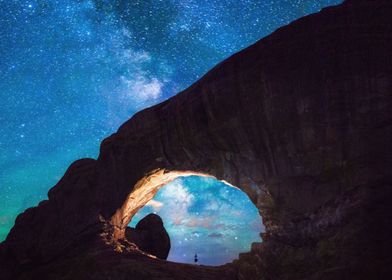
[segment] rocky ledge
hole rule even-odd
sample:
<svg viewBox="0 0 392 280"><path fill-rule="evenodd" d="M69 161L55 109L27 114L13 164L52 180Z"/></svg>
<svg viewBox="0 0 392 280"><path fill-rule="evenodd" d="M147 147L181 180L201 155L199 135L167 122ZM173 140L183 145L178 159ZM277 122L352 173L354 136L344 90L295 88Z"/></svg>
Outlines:
<svg viewBox="0 0 392 280"><path fill-rule="evenodd" d="M63 177L48 193L49 199L19 215L7 238L0 246L0 277L8 279L29 279L38 277L72 279L280 279L390 279L392 267L392 171L392 2L388 0L349 0L338 6L327 8L316 14L297 20L222 62L191 87L168 100L138 113L102 142L98 159L82 159L72 164ZM245 191L260 211L266 226L262 244L253 244L251 252L243 254L232 264L215 268L181 265L156 259L137 249L126 239L126 226L139 207L156 192L159 179L170 180L170 175L189 171L211 175L229 182Z"/></svg>

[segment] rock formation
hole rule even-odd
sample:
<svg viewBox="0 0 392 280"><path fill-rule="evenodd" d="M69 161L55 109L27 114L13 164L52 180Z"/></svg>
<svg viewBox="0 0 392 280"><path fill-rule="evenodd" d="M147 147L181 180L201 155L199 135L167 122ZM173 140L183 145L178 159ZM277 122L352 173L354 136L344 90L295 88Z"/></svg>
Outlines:
<svg viewBox="0 0 392 280"><path fill-rule="evenodd" d="M69 279L245 279L391 279L392 223L392 117L392 2L388 0L350 0L338 6L324 9L319 13L302 18L284 27L219 64L191 87L162 103L138 113L120 127L118 131L102 142L98 159L82 159L72 164L63 177L49 192L47 200L19 215L5 242L0 244L0 277L30 279L42 274L47 277ZM150 199L161 185L176 176L191 172L211 175L225 180L246 192L261 212L266 228L262 244L254 244L250 253L241 254L238 261L226 266L214 268L181 265L148 258L124 241L127 224L139 208Z"/></svg>
<svg viewBox="0 0 392 280"><path fill-rule="evenodd" d="M126 228L125 235L128 240L136 244L140 250L165 260L167 259L170 249L170 238L167 232L164 227L162 219L158 215L154 214L149 214L137 223L135 229L128 227Z"/></svg>

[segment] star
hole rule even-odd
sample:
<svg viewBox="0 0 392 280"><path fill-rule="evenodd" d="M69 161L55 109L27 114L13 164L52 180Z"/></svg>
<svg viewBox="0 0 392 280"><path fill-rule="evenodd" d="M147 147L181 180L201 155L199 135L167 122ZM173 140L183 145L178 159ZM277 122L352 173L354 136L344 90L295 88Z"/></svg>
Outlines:
<svg viewBox="0 0 392 280"><path fill-rule="evenodd" d="M262 38L282 26L306 14L315 12L326 6L339 4L343 0L309 0L305 1L269 0L224 1L218 0L129 1L113 0L66 0L22 1L2 1L0 12L0 74L0 91L2 95L0 111L0 198L2 209L7 215L0 232L0 241L5 239L17 215L26 208L36 205L58 181L72 162L83 157L97 158L101 141L116 131L118 127L138 111L167 99L189 86L222 60ZM182 198L162 198L162 203L171 205L178 210L177 224L167 223L179 251L172 257L177 261L190 261L181 255L188 255L199 249L198 243L206 242L218 256L213 257L201 251L201 263L215 265L234 259L240 250L259 238L260 228L248 229L243 227L260 218L253 204L230 189L226 189L219 181L190 178L182 180ZM234 213L230 210L233 205L246 206L241 211L251 220L233 224L236 220L226 213ZM210 197L192 189L192 185L213 189ZM162 193L167 193L171 186L164 186ZM232 242L235 236L241 242ZM229 255L225 250L230 245ZM152 211L162 215L157 209ZM184 213L190 216L185 220Z"/></svg>

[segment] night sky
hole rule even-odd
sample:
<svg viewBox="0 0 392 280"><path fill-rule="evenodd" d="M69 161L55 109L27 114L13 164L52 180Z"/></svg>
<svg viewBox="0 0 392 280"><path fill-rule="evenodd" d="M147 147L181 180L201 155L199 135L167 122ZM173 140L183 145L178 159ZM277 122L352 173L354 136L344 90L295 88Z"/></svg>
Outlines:
<svg viewBox="0 0 392 280"><path fill-rule="evenodd" d="M5 238L17 214L47 198L47 192L61 177L71 162L82 157L97 157L100 141L112 133L125 121L139 110L164 100L190 85L220 61L295 19L307 14L315 12L326 6L338 4L341 0L148 0L141 1L120 0L0 0L0 214L0 241ZM217 201L227 199L221 195L220 183L206 183ZM173 182L188 192L193 192L194 178ZM165 203L165 187L161 192L160 202ZM202 197L199 207L205 209L206 198ZM175 260L181 261L181 252L175 252ZM222 217L232 224L236 219L232 217ZM250 240L246 232L237 238ZM208 210L202 210L200 216L212 214ZM188 235L199 230L189 227ZM249 203L249 211L253 211L253 204ZM243 248L241 241L236 249ZM197 189L191 196L197 197Z"/></svg>
<svg viewBox="0 0 392 280"><path fill-rule="evenodd" d="M258 210L245 193L238 189L212 178L195 176L178 178L159 190L156 196L134 216L129 226L134 227L140 219L151 213L160 214L171 240L171 248L167 260L188 263L194 263L194 253L198 254L199 264L218 265L230 262L238 257L239 252L248 252L252 242L261 242L260 233L264 230Z"/></svg>

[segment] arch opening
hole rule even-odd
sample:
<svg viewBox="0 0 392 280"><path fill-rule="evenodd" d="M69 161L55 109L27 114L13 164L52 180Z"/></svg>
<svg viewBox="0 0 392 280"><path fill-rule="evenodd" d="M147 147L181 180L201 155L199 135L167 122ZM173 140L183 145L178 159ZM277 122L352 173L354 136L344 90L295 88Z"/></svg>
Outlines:
<svg viewBox="0 0 392 280"><path fill-rule="evenodd" d="M261 234L265 229L258 209L245 192L227 182L217 179L209 174L187 171L175 171L157 170L137 183L124 204L112 218L113 225L117 228L116 238L130 238L128 233L130 229L134 230L135 226L143 219L151 214L155 214L162 219L164 228L168 233L171 245L167 260L180 263L195 263L194 256L198 255L198 264L214 266L228 263L238 258L239 254L250 251L251 244L261 242Z"/></svg>

